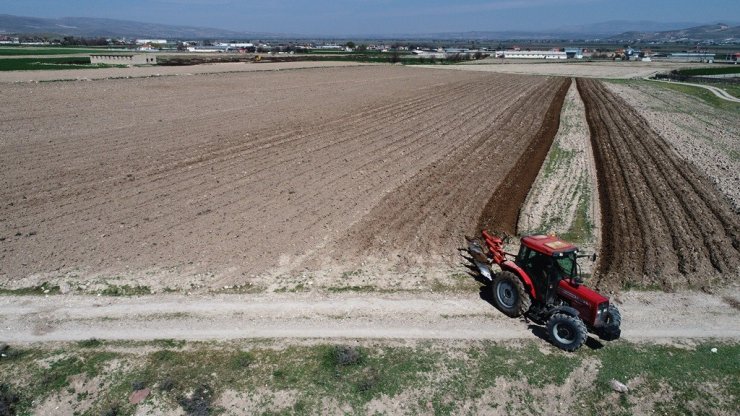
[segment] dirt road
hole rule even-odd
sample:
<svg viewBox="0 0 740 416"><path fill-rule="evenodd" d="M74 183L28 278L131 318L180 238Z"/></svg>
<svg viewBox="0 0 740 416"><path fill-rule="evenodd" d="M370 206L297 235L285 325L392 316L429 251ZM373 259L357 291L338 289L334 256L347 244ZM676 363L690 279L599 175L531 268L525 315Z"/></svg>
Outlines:
<svg viewBox="0 0 740 416"><path fill-rule="evenodd" d="M713 93L716 96L721 99L732 102L740 103L740 98L735 97L728 93L724 90L714 86L692 83L681 82L677 85L688 85L706 89ZM645 78L650 81L661 82L666 82L670 83L670 81L659 81Z"/></svg>
<svg viewBox="0 0 740 416"><path fill-rule="evenodd" d="M384 295L372 294L349 294L319 295L315 293L292 294L188 296L182 295L162 295L128 298L77 296L22 297L0 296L0 341L16 343L83 340L93 338L113 340L147 340L168 338L194 340L257 338L367 338L426 339L486 339L495 340L531 338L533 332L542 333L520 320L507 318L475 293L446 294L402 293ZM623 314L623 338L634 341L655 341L691 338L717 338L740 339L740 311L728 303L737 296L717 296L695 293L676 293L628 292L620 296L620 307Z"/></svg>

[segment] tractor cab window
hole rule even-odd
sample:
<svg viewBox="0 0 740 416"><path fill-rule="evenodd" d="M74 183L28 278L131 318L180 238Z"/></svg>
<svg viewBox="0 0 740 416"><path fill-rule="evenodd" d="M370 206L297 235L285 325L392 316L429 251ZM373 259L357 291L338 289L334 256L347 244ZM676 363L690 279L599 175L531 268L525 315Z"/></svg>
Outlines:
<svg viewBox="0 0 740 416"><path fill-rule="evenodd" d="M571 251L573 252L563 253L560 255L555 257L555 261L558 270L562 277L563 278L574 278L578 277L578 270L576 258L576 251Z"/></svg>
<svg viewBox="0 0 740 416"><path fill-rule="evenodd" d="M537 293L545 294L550 284L550 280L557 277L556 269L553 265L552 257L546 255L531 249L525 246L521 246L517 261L518 265L524 269L533 281Z"/></svg>

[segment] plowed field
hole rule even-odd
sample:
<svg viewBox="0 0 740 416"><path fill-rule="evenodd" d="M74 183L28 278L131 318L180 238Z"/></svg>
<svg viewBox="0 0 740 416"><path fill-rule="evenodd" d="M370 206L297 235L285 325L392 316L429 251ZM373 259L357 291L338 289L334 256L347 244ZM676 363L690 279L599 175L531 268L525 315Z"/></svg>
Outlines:
<svg viewBox="0 0 740 416"><path fill-rule="evenodd" d="M0 284L27 285L58 278L85 281L98 277L135 277L134 283L158 287L186 287L193 281L206 286L253 282L277 269L288 271L364 262L369 258L404 252L454 257L463 232L473 233L492 192L524 153L550 146L542 132L552 132L568 81L555 78L423 70L394 67L359 67L125 80L4 85L2 92L0 147Z"/></svg>
<svg viewBox="0 0 740 416"><path fill-rule="evenodd" d="M714 283L736 281L740 265L740 221L727 202L707 177L675 153L659 134L654 131L642 116L598 81L582 79L577 84L585 104L597 169L602 217L602 242L599 285L608 287L636 285L670 290L679 287L709 288Z"/></svg>

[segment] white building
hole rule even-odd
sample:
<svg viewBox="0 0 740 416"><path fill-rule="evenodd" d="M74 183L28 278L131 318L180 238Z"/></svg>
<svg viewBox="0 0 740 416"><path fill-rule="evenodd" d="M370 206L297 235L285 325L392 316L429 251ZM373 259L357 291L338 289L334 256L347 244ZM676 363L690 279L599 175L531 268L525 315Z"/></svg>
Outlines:
<svg viewBox="0 0 740 416"><path fill-rule="evenodd" d="M231 49L233 49L228 46L190 46L186 48L190 52L212 53L216 53L227 52Z"/></svg>
<svg viewBox="0 0 740 416"><path fill-rule="evenodd" d="M95 55L90 55L91 64L127 65L156 65L157 63L156 56L149 54L128 54L124 55L120 54L97 54Z"/></svg>
<svg viewBox="0 0 740 416"><path fill-rule="evenodd" d="M504 58L519 59L551 59L564 60L568 58L566 52L554 51L541 51L543 50L536 51L506 50L501 53ZM497 51L497 56L500 56L498 52Z"/></svg>
<svg viewBox="0 0 740 416"><path fill-rule="evenodd" d="M167 44L167 40L163 39L137 39L135 43L141 45L148 44Z"/></svg>
<svg viewBox="0 0 740 416"><path fill-rule="evenodd" d="M253 43L218 43L217 46L226 47L234 49L247 48L251 48L255 46Z"/></svg>

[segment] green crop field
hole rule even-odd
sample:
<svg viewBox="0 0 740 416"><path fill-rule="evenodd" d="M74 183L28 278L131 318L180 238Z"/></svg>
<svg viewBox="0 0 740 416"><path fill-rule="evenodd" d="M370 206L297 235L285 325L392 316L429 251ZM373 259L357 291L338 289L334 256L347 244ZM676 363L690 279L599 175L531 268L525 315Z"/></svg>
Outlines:
<svg viewBox="0 0 740 416"><path fill-rule="evenodd" d="M83 57L71 57L69 58L10 58L0 59L0 71L38 70L63 70L70 69L97 68L112 67L108 65L92 65L89 58Z"/></svg>
<svg viewBox="0 0 740 416"><path fill-rule="evenodd" d="M31 48L25 47L18 46L14 47L0 47L0 56L16 56L39 55L61 55L72 54L95 53L102 53L110 51L108 48L76 48L54 47L35 47Z"/></svg>
<svg viewBox="0 0 740 416"><path fill-rule="evenodd" d="M715 75L734 74L740 74L740 65L733 66L715 67L710 68L706 68L686 69L677 71L679 75L690 76Z"/></svg>

